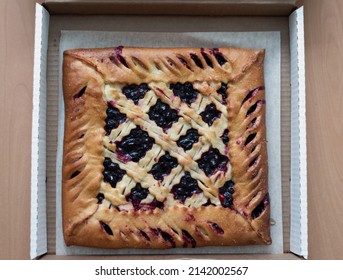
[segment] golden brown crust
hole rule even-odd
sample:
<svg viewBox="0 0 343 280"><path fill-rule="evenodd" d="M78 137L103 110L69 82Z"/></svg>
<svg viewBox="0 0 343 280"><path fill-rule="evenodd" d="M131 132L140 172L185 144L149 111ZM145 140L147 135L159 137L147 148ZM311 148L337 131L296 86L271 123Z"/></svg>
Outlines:
<svg viewBox="0 0 343 280"><path fill-rule="evenodd" d="M63 86L65 109L65 125L63 171L62 177L63 229L66 244L106 248L161 248L228 245L270 244L267 157L265 133L265 100L263 70L264 51L245 50L229 48L213 49L153 49L116 47L118 48L69 50L64 53L63 74ZM139 126L155 140L154 147L137 163L124 160L116 152L116 141L121 141L135 126ZM178 111L179 121L170 128L167 135L148 118L147 111L158 99ZM226 169L208 177L198 166L197 161L211 146L230 158ZM135 183L139 183L150 192L147 200L155 199L164 203L164 207L151 210L134 210L126 198ZM195 194L182 203L170 194L171 183L176 184L185 172L190 172L193 178L198 180L201 194ZM173 178L158 183L148 171L165 151L177 159L179 166L172 170ZM191 82L202 97L189 106L173 95L168 84ZM118 186L113 188L103 180L103 161L107 156L127 173ZM113 102L129 120L106 136L104 129L108 102ZM148 83L150 90L138 105L127 99L120 91L123 85ZM202 138L187 152L176 145L176 141L189 127L196 128ZM223 207L219 198L219 188L228 180L235 181L232 207ZM210 103L214 103L222 115L209 127L198 114ZM222 83L227 84L228 97L223 101L217 91ZM229 129L229 143L225 146L220 137L225 129ZM98 203L97 196L101 190L106 197L103 203ZM218 52L225 63L215 57ZM202 206L209 199L210 205Z"/></svg>

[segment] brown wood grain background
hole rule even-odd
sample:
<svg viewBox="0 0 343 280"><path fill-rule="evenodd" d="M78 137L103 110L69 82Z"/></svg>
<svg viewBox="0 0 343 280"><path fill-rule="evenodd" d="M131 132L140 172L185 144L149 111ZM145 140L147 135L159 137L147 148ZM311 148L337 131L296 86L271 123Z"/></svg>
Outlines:
<svg viewBox="0 0 343 280"><path fill-rule="evenodd" d="M308 184L309 226L309 251L311 259L343 259L343 217L342 213L343 203L343 109L343 0L306 0L305 5L305 44L307 120L308 162Z"/></svg>
<svg viewBox="0 0 343 280"><path fill-rule="evenodd" d="M29 259L30 233L30 183L31 153L31 127L33 67L34 26L35 0L0 0L0 133L1 137L0 150L0 259Z"/></svg>
<svg viewBox="0 0 343 280"><path fill-rule="evenodd" d="M311 259L343 259L343 217L341 209L343 208L343 147L341 143L343 137L343 50L343 0L303 0L305 7L305 27L307 107L308 174L309 212L309 255ZM0 259L28 259L30 242L30 174L32 87L33 66L34 20L35 0L0 0L0 138Z"/></svg>

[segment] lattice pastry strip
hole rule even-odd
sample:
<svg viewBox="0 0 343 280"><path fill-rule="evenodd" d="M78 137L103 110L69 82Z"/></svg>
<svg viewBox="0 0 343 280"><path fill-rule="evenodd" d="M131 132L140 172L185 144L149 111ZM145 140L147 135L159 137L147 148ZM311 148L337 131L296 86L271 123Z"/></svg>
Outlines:
<svg viewBox="0 0 343 280"><path fill-rule="evenodd" d="M140 127L144 127L146 131L149 131L149 135L155 138L155 142L162 146L164 150L168 150L171 154L178 158L180 165L183 161L186 165L187 171L192 172L196 172L193 170L197 170L197 163L192 160L192 154L187 154L183 152L183 150L178 148L176 144L172 141L167 140L169 139L168 135L164 135L166 136L162 138L159 137L164 133L161 129L156 127L151 120L149 120L147 115L142 112L139 108L128 110L124 108L124 101L121 99L117 99L115 102L121 110L121 112L125 113L130 119L135 119L136 124L140 125ZM202 180L207 182L206 186L212 185L210 181L204 175L194 174L197 178L203 179ZM203 146L205 149L208 145L206 146L205 142ZM137 172L141 174L143 172ZM120 138L118 141L120 142Z"/></svg>
<svg viewBox="0 0 343 280"><path fill-rule="evenodd" d="M107 248L161 248L227 245L270 244L269 225L269 201L267 181L267 160L265 134L265 109L263 71L264 51L258 51L227 48L217 49L153 49L116 47L111 49L73 50L64 52L63 85L65 108L65 128L63 174L63 228L66 244Z"/></svg>

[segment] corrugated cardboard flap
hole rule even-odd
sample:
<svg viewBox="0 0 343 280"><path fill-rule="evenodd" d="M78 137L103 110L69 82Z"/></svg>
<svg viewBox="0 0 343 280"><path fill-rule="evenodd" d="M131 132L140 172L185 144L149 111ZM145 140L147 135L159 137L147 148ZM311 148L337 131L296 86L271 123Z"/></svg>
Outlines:
<svg viewBox="0 0 343 280"><path fill-rule="evenodd" d="M30 255L32 259L37 257L47 252L47 240L46 217L46 78L48 38L49 24L49 13L41 6L36 3L35 36L34 56L33 99L32 126L31 166L31 216Z"/></svg>
<svg viewBox="0 0 343 280"><path fill-rule="evenodd" d="M304 27L303 8L298 8L290 17L291 69L291 93L292 97L291 118L291 183L291 221L290 244L290 248L292 252L305 258L308 258L308 236L307 213L307 171L306 126L306 105L305 82L305 60L304 37Z"/></svg>

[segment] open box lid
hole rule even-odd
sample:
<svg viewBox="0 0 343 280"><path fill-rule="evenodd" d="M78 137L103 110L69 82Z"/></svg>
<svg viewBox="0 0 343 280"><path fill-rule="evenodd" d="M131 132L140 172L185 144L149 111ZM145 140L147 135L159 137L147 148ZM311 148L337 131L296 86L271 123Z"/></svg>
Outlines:
<svg viewBox="0 0 343 280"><path fill-rule="evenodd" d="M305 79L304 50L303 8L299 8L289 16L289 26L291 57L292 124L291 129L292 133L291 146L292 153L291 156L292 166L291 175L291 231L290 236L291 252L303 257L307 258L308 253L307 232L307 193L306 154ZM32 140L31 185L31 258L35 258L47 252L46 194L46 159L45 155L46 145L46 83L48 36L50 13L42 6L37 3L36 11L34 74ZM247 2L251 3L256 1L213 1L220 3ZM63 1L46 1L47 8L50 9L47 3L55 3L61 6ZM124 1L101 1L105 6L105 2L112 3L121 3ZM96 1L77 1L81 3L93 3ZM195 1L188 0L183 2L191 3ZM160 3L163 1L147 1ZM201 0L200 3L210 2ZM265 2L279 2L270 0ZM296 7L293 5L290 11ZM285 1L293 3L296 1ZM135 1L128 1L132 3Z"/></svg>

